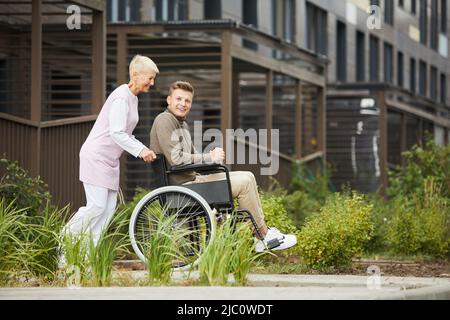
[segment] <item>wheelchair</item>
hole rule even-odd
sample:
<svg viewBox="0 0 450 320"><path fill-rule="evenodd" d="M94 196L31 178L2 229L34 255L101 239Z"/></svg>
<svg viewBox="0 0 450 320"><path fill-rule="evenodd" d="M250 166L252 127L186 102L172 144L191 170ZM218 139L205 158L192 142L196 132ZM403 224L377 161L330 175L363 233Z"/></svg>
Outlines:
<svg viewBox="0 0 450 320"><path fill-rule="evenodd" d="M146 244L155 232L157 226L152 218L153 214L159 213L168 216L175 216L172 228L183 228L188 231L184 239L187 244L182 249L180 254L173 258L172 268L184 270L196 266L200 259L201 254L213 239L216 231L216 226L226 218L233 216L238 221L250 220L258 236L262 236L252 215L246 209L235 209L231 189L230 177L228 168L221 164L191 164L169 167L164 156L158 153L156 160L150 163L152 178L151 186L153 190L144 196L135 207L131 216L129 227L130 240L134 251L142 262L147 263L146 252ZM169 175L191 171L204 174L224 172L226 179L218 181L180 185L169 185Z"/></svg>

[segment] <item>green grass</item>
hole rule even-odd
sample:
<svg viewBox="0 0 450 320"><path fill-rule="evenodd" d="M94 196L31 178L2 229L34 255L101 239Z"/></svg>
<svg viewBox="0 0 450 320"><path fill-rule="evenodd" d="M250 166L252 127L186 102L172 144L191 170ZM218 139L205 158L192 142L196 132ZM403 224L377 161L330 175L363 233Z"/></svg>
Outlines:
<svg viewBox="0 0 450 320"><path fill-rule="evenodd" d="M199 265L200 283L204 285L219 286L228 285L229 274L232 274L236 285L245 285L247 275L253 263L261 254L255 254L253 247L253 239L250 226L246 223L240 223L234 220L234 218L229 218L217 228L216 236L206 248L201 257Z"/></svg>

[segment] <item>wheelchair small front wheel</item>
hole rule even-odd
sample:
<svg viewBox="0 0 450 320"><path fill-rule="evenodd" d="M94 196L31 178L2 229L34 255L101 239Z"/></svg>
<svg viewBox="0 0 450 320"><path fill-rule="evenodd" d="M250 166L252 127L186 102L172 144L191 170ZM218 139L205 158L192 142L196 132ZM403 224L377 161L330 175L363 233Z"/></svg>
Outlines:
<svg viewBox="0 0 450 320"><path fill-rule="evenodd" d="M151 258L155 237L160 237L161 233L169 234L171 239L175 239L171 246L177 248L172 248L169 254L172 260L172 268L177 269L187 269L198 264L201 255L214 237L215 229L215 217L209 205L204 198L194 191L180 186L167 186L156 189L144 196L134 208L129 225L129 233L132 246L139 259L147 264ZM171 230L161 231L162 218L169 222Z"/></svg>

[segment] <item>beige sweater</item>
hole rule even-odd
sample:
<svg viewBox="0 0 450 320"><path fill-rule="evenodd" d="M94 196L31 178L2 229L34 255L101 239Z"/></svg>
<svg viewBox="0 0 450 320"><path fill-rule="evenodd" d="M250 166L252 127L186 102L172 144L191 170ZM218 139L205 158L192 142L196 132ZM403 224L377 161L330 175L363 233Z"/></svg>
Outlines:
<svg viewBox="0 0 450 320"><path fill-rule="evenodd" d="M170 166L195 163L206 163L211 162L211 158L209 154L202 154L197 152L193 146L193 145L188 125L185 120L180 120L167 110L158 115L155 119L150 132L150 149L156 153L160 153L164 155ZM194 180L196 173L192 171L169 176L169 183L179 185Z"/></svg>

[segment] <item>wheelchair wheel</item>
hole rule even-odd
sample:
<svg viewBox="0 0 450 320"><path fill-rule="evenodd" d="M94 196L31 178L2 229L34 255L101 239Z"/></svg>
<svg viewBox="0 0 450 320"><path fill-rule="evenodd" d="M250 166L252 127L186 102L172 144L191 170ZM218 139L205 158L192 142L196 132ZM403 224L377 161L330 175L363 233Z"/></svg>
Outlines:
<svg viewBox="0 0 450 320"><path fill-rule="evenodd" d="M177 246L176 254L171 253L172 259L172 267L175 269L187 269L198 264L200 256L214 236L215 230L215 217L208 203L196 192L186 188L178 186L165 186L157 189L147 194L135 207L130 220L129 231L132 246L135 252L144 263L148 262L151 239L156 235L160 221L160 217L165 217L171 221L171 229L179 235L176 246Z"/></svg>

